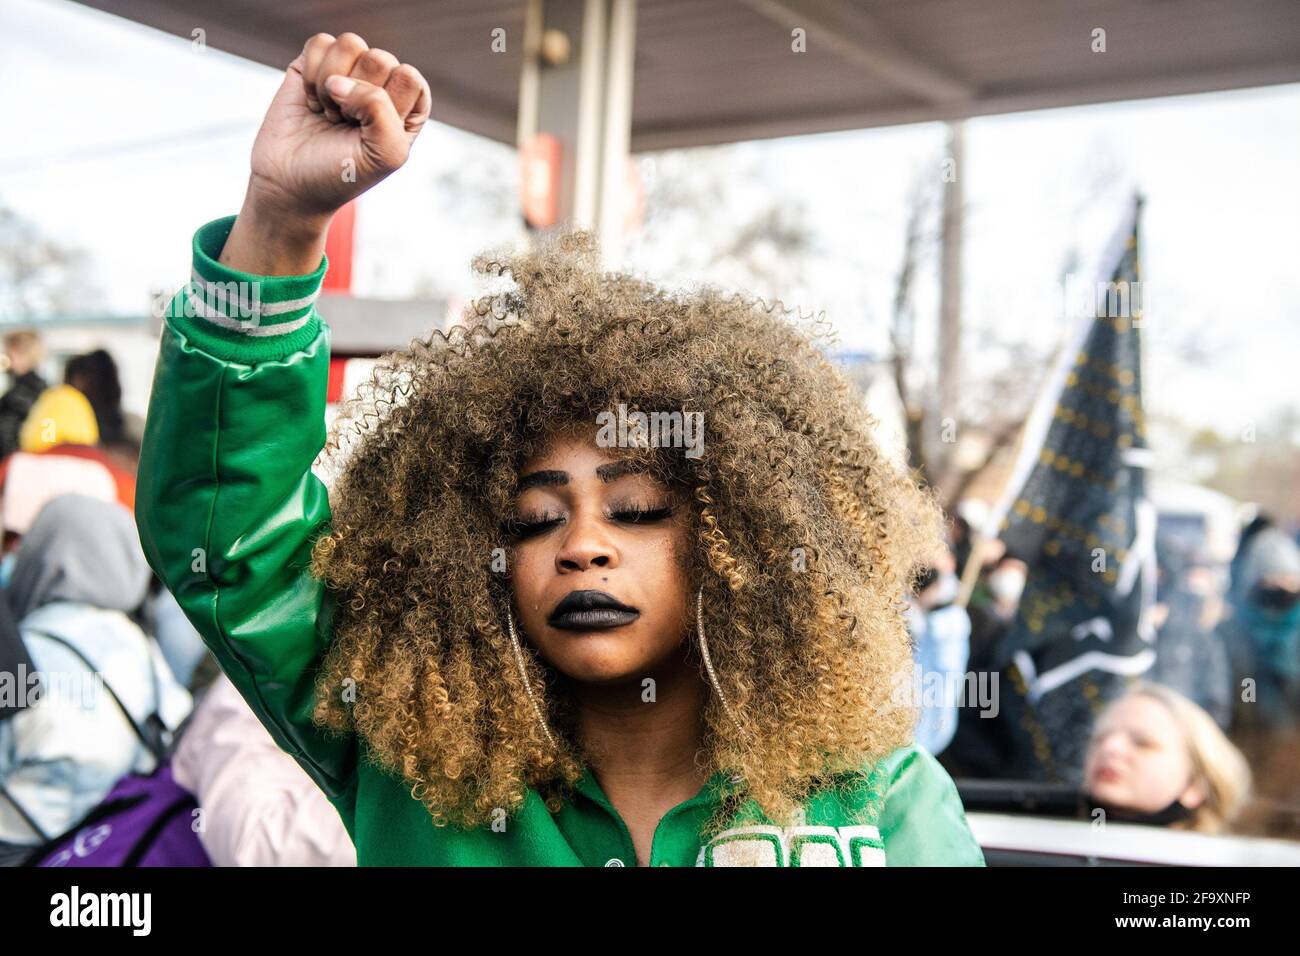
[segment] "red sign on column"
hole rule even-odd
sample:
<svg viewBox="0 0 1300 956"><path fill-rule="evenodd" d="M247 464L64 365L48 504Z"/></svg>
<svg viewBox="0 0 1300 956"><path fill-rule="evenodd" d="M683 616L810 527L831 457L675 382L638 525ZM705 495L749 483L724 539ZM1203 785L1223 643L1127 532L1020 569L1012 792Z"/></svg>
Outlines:
<svg viewBox="0 0 1300 956"><path fill-rule="evenodd" d="M560 141L554 135L541 133L532 137L520 152L521 166L521 203L524 216L530 226L542 228L554 225L558 219L561 147Z"/></svg>
<svg viewBox="0 0 1300 956"><path fill-rule="evenodd" d="M350 292L353 258L354 232L357 202L353 200L338 210L331 223L327 236L325 253L329 261L328 270L323 281L323 289L339 293Z"/></svg>

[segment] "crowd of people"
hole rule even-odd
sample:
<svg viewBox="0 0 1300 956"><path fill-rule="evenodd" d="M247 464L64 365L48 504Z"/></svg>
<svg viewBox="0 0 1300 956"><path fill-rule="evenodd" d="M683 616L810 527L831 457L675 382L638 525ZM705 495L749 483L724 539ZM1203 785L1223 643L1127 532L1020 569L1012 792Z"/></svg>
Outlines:
<svg viewBox="0 0 1300 956"><path fill-rule="evenodd" d="M193 861L223 865L356 865L356 852L338 814L315 783L277 743L217 666L196 631L145 562L132 512L143 422L123 410L116 365L105 350L67 358L60 385L46 381L40 340L33 332L17 331L3 340L11 385L0 399L0 515L4 533L0 573L0 673L8 682L0 696L0 858L10 864L94 857L86 826L125 804L112 799L121 780L166 777L193 815ZM1257 832L1290 832L1277 819L1297 819L1287 800L1295 775L1283 759L1300 718L1300 551L1293 537L1263 516L1243 529L1237 555L1222 577L1195 552L1161 543L1157 666L1077 732L1091 736L1080 788L1088 803L1108 807L1116 818L1217 834L1253 821ZM1001 642L1014 620L1030 567L1016 555L990 552L968 601L959 600L961 572L970 555L971 526L958 517L951 525L950 546L918 580L906 615L921 673L987 673L997 669ZM972 759L971 736L986 732L983 720L965 721L952 681L940 699L923 701L915 737L957 777L995 773ZM1252 766L1276 788L1252 792ZM1267 811L1247 812L1253 795Z"/></svg>
<svg viewBox="0 0 1300 956"><path fill-rule="evenodd" d="M1300 546L1294 536L1262 514L1243 527L1231 565L1216 564L1201 541L1174 534L1157 534L1158 583L1152 617L1156 632L1154 665L1114 701L1097 701L1093 726L1076 728L1087 742L1087 760L1071 783L1080 792L1079 808L1109 807L1112 817L1205 832L1300 837L1300 791L1297 724L1300 719ZM972 527L958 515L950 523L949 550L939 557L911 600L909 616L917 667L927 673L988 675L1006 670L1008 643L1030 568L1022 558L994 545L983 550L975 586L964 604L958 601L958 575L971 555ZM918 735L956 778L994 778L1004 775L991 740L1006 731L969 701L952 692L944 700L925 700Z"/></svg>
<svg viewBox="0 0 1300 956"><path fill-rule="evenodd" d="M112 798L123 780L155 780L165 771L194 810L189 857L174 847L169 863L182 859L226 865L354 865L355 852L337 814L307 775L281 750L217 667L196 631L145 562L133 516L136 470L143 422L123 410L116 363L104 349L67 358L61 384L51 384L41 375L45 360L38 335L23 329L3 339L11 387L0 398L0 514L4 534L0 576L0 861L10 865L93 860L108 818L127 804ZM146 818L121 823L119 829L146 831L158 821Z"/></svg>

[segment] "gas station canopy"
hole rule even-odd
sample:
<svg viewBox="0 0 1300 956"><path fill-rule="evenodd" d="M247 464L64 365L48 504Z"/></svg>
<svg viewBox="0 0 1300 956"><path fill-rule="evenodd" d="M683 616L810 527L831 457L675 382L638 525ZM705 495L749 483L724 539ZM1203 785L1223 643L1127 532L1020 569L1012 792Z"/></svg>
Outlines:
<svg viewBox="0 0 1300 956"><path fill-rule="evenodd" d="M633 152L1185 93L1300 82L1300 3L1295 0L739 0L641 0L628 6L635 36L629 149ZM520 106L528 0L230 0L85 0L87 5L190 39L202 28L206 45L282 69L312 33L353 31L420 68L433 86L433 118L511 145L521 141ZM590 16L590 4L561 0L578 16Z"/></svg>

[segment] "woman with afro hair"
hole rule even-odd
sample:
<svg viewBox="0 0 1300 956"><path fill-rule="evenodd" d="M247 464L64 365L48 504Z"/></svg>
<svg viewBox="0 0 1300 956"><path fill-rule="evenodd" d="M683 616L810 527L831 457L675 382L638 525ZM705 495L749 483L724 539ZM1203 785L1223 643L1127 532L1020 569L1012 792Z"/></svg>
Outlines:
<svg viewBox="0 0 1300 956"><path fill-rule="evenodd" d="M510 289L478 300L457 327L386 357L335 429L322 463L340 470L329 491L311 470L323 448L329 333L313 306L325 270L324 235L333 211L400 166L429 111L429 89L418 72L352 34L319 34L291 65L254 144L251 181L241 214L203 226L195 236L193 280L174 298L164 327L142 458L136 511L146 552L236 686L277 740L324 789L354 839L360 865L982 865L955 788L933 757L915 745L910 653L902 611L916 570L938 545L938 512L913 482L878 452L861 401L818 348L825 329L708 287L678 294L600 267L590 235L571 231L474 264L479 273L512 279ZM340 159L354 162L356 177L339 177Z"/></svg>

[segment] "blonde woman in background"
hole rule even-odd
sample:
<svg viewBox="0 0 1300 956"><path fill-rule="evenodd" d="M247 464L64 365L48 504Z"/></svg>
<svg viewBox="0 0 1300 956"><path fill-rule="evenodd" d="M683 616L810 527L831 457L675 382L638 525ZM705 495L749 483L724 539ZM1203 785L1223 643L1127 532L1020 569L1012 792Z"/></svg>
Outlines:
<svg viewBox="0 0 1300 956"><path fill-rule="evenodd" d="M1241 810L1252 786L1248 762L1204 710L1178 692L1158 684L1140 682L1107 707L1095 724L1085 767L1085 785L1090 798L1115 819L1210 833L1224 832Z"/></svg>
<svg viewBox="0 0 1300 956"><path fill-rule="evenodd" d="M22 329L9 332L3 339L3 360L9 376L9 388L0 398L0 460L19 449L19 433L33 406L49 386L38 370L45 356L39 337L31 330Z"/></svg>

